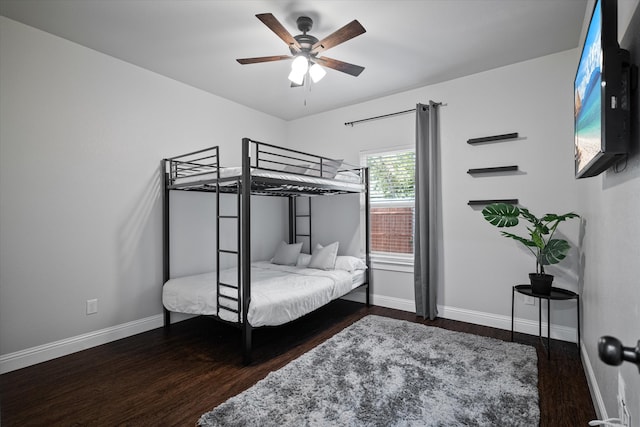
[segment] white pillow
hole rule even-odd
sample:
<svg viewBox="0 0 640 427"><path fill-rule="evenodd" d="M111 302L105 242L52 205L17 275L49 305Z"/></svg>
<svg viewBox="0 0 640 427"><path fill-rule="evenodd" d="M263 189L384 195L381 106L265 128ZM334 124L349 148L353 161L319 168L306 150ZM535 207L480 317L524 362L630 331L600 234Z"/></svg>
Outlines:
<svg viewBox="0 0 640 427"><path fill-rule="evenodd" d="M313 251L308 267L313 268L324 270L333 270L335 266L336 259L338 250L339 242L335 242L331 244L324 247L319 244L317 244Z"/></svg>
<svg viewBox="0 0 640 427"><path fill-rule="evenodd" d="M306 175L310 175L318 177L327 178L331 179L335 178L338 171L344 160L321 159L321 163L317 162L310 166L306 172ZM322 163L322 175L321 172L321 165Z"/></svg>
<svg viewBox="0 0 640 427"><path fill-rule="evenodd" d="M311 259L311 255L309 254L304 253L300 253L297 260L296 266L301 267L307 267L309 264Z"/></svg>
<svg viewBox="0 0 640 427"><path fill-rule="evenodd" d="M288 244L283 241L279 243L272 261L273 264L288 265L296 265L297 260L299 255L302 248L303 243Z"/></svg>
<svg viewBox="0 0 640 427"><path fill-rule="evenodd" d="M286 165L283 169L284 172L289 172L299 174L305 174L309 168L309 164L303 163L304 164L294 165Z"/></svg>
<svg viewBox="0 0 640 427"><path fill-rule="evenodd" d="M362 181L360 175L356 174L355 172L347 171L339 171L335 177L335 179L343 181L357 183L361 183Z"/></svg>
<svg viewBox="0 0 640 427"><path fill-rule="evenodd" d="M367 268L365 261L359 258L352 256L337 256L335 264L335 270L344 270L350 272L357 270L363 270Z"/></svg>
<svg viewBox="0 0 640 427"><path fill-rule="evenodd" d="M336 175L339 169L343 162L341 158L340 160L322 160L322 173L323 177L329 178L333 179Z"/></svg>

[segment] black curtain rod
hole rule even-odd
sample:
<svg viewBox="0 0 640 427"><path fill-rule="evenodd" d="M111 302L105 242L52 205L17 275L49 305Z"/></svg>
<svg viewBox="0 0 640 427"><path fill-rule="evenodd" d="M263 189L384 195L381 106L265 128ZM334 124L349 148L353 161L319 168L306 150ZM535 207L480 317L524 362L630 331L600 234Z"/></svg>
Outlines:
<svg viewBox="0 0 640 427"><path fill-rule="evenodd" d="M344 123L345 126L353 126L355 124L373 120L385 118L399 115L406 114L411 112L415 112L417 110L414 108L412 109L406 110L388 114L371 117L354 121ZM434 104L438 106L443 105L442 102L439 102Z"/></svg>

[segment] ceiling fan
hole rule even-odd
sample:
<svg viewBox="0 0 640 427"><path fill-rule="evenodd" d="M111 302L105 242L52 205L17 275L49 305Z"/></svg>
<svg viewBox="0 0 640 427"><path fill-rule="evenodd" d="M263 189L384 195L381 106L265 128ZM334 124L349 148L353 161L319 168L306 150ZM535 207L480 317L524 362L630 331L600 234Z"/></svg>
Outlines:
<svg viewBox="0 0 640 427"><path fill-rule="evenodd" d="M303 86L307 74L316 82L320 80L327 73L321 66L327 67L356 77L365 69L363 67L334 59L318 55L328 49L351 39L367 31L356 19L352 21L323 39L319 40L308 33L313 25L313 20L306 16L300 16L296 21L298 29L303 33L293 37L276 18L270 13L255 15L260 20L289 46L291 55L281 55L236 59L239 63L244 65L249 64L294 59L289 79L292 83L292 87Z"/></svg>

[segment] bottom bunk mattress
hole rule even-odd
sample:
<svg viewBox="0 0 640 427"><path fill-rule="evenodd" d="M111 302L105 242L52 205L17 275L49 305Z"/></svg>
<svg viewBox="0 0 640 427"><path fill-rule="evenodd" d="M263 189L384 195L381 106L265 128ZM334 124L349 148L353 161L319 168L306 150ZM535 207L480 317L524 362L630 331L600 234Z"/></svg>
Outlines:
<svg viewBox="0 0 640 427"><path fill-rule="evenodd" d="M253 327L282 325L309 313L333 300L344 295L365 282L364 269L351 272L344 270L322 270L273 264L267 261L252 262L251 271L251 297L248 315L249 322ZM216 290L216 272L202 274L171 279L163 287L163 305L169 311L192 314L215 315L227 321L235 322L239 319L236 313L223 309L226 307L237 308L236 302L223 296L237 297L237 290L221 286L221 306L218 313ZM236 285L238 276L236 268L220 270L220 282Z"/></svg>

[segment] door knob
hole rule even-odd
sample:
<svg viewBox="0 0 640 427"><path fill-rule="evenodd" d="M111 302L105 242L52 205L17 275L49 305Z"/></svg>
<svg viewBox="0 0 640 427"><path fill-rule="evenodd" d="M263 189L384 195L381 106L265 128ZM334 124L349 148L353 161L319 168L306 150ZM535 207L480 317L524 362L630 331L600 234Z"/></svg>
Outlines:
<svg viewBox="0 0 640 427"><path fill-rule="evenodd" d="M617 338L609 336L604 336L599 339L598 346L598 350L600 359L607 364L616 366L621 364L626 361L636 364L640 373L640 339L635 348L629 347L624 347L620 341Z"/></svg>

